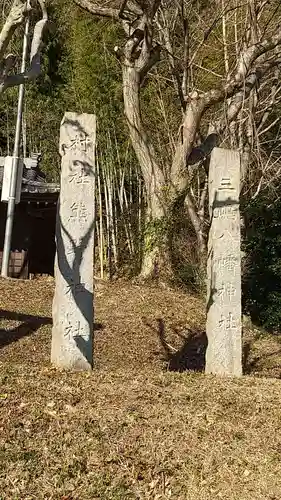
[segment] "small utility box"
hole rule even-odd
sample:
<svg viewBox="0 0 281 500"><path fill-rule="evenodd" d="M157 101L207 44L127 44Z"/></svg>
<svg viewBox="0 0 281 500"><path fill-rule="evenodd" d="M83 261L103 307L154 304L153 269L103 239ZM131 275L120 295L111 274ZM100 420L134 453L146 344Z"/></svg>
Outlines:
<svg viewBox="0 0 281 500"><path fill-rule="evenodd" d="M2 187L1 202L7 202L9 201L11 181L13 164L13 161L15 161L15 158L11 156L6 156L4 162L4 171ZM17 177L16 194L16 198L15 202L16 204L20 203L23 172L23 160L19 158L18 160Z"/></svg>

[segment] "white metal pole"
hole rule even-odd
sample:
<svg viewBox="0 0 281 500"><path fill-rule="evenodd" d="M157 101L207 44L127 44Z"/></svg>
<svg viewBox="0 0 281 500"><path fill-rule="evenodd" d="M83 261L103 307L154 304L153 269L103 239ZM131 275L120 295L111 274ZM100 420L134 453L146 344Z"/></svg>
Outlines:
<svg viewBox="0 0 281 500"><path fill-rule="evenodd" d="M22 125L22 118L24 98L24 84L21 84L19 88L18 104L16 128L14 145L13 158L10 181L10 189L7 210L7 214L4 245L2 261L2 268L1 273L2 277L8 277L9 273L9 262L12 238L12 234L14 218L18 172L20 145ZM29 23L29 16L27 13L24 36L23 47L21 70L21 74L25 72L28 49Z"/></svg>

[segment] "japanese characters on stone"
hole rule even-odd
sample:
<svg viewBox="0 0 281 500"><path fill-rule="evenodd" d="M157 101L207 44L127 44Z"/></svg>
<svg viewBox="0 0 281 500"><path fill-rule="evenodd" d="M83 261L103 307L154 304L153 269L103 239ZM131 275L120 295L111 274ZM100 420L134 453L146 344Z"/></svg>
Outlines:
<svg viewBox="0 0 281 500"><path fill-rule="evenodd" d="M208 346L206 356L206 372L224 375L242 375L241 318L241 266L239 196L240 186L240 158L238 152L216 148L212 151L209 173L209 204L211 225L209 233L207 273L207 318L206 331L208 339Z"/></svg>
<svg viewBox="0 0 281 500"><path fill-rule="evenodd" d="M57 366L82 370L92 369L93 315L93 279L94 215L95 153L96 125L95 115L66 113L61 125L60 149L62 161L61 178L61 190L56 232L57 250L55 269L56 284L53 308L52 362Z"/></svg>

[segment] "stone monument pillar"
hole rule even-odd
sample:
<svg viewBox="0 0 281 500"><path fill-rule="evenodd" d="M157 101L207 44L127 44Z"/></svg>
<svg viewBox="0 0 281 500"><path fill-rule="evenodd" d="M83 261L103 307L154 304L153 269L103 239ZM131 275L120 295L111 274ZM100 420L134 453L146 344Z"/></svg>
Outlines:
<svg viewBox="0 0 281 500"><path fill-rule="evenodd" d="M95 161L96 120L94 115L70 113L66 113L61 123L60 140L60 153L62 158L61 173L61 189L57 216L56 235L57 251L55 265L55 291L53 303L53 323L51 361L55 366L66 369L81 370L90 370L92 366L93 318L93 262L94 240L94 207Z"/></svg>
<svg viewBox="0 0 281 500"><path fill-rule="evenodd" d="M240 231L239 197L240 191L240 157L238 152L219 148L215 148L211 156L209 174L209 206L211 222L208 245L207 282L207 319L206 332L208 340L208 345L206 355L206 373L211 373L221 375L238 376L242 375L242 335L241 312L241 276Z"/></svg>

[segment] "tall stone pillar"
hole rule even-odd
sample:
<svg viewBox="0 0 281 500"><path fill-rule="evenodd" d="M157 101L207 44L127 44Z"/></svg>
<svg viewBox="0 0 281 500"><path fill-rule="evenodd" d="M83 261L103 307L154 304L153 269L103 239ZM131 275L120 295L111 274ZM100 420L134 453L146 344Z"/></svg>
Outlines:
<svg viewBox="0 0 281 500"><path fill-rule="evenodd" d="M238 152L219 148L215 148L211 156L209 174L209 206L211 222L208 245L207 282L207 321L206 330L208 341L206 356L206 372L221 375L238 376L242 375L242 336L241 313L241 263L240 230L239 198L240 190L240 157Z"/></svg>
<svg viewBox="0 0 281 500"><path fill-rule="evenodd" d="M94 240L94 204L96 120L95 116L86 114L66 113L61 123L60 140L60 153L62 158L61 169L61 187L56 226L56 239L57 249L55 265L55 293L53 303L53 323L51 361L55 366L66 369L81 370L90 370L92 366L93 318L93 262Z"/></svg>

